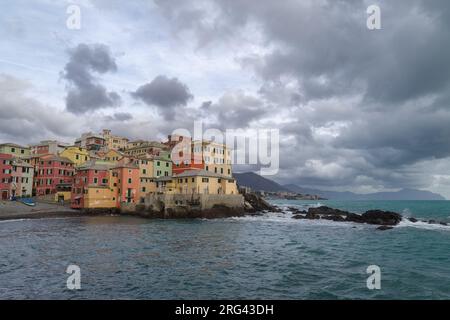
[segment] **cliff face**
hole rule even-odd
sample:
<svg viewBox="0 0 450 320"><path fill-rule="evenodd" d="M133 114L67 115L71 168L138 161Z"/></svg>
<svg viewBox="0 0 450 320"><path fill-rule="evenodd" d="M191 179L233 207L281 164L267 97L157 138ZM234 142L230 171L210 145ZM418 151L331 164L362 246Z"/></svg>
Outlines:
<svg viewBox="0 0 450 320"><path fill-rule="evenodd" d="M260 196L253 193L247 193L245 194L244 195L244 203L245 211L249 213L254 213L262 211L280 212L279 211L280 209L274 206L273 206L266 201Z"/></svg>

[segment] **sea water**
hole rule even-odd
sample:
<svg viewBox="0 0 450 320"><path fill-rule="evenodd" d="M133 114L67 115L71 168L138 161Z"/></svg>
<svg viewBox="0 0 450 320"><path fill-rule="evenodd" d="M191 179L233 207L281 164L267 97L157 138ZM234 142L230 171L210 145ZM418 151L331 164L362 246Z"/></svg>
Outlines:
<svg viewBox="0 0 450 320"><path fill-rule="evenodd" d="M295 220L285 209L282 213L265 213L259 216L210 220L150 220L128 217L97 217L8 221L0 222L0 298L5 299L194 299L450 299L450 227L419 222L415 224L405 219L394 230L378 231L374 226L326 221ZM450 201L293 201L279 200L273 202L283 208L294 206L302 209L323 205L359 213L372 209L392 210L411 217L450 222ZM371 265L378 265L381 271L381 288L373 290L367 288L367 268ZM81 290L67 289L68 265L79 265Z"/></svg>

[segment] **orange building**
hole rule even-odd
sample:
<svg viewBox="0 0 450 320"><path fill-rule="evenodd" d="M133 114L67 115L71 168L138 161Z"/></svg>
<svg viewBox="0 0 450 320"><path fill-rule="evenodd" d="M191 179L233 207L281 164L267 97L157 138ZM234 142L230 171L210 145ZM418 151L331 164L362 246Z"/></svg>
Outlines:
<svg viewBox="0 0 450 320"><path fill-rule="evenodd" d="M112 179L117 180L117 204L119 208L121 203L138 203L139 196L140 182L140 171L138 166L133 163L127 164L120 164L112 168Z"/></svg>

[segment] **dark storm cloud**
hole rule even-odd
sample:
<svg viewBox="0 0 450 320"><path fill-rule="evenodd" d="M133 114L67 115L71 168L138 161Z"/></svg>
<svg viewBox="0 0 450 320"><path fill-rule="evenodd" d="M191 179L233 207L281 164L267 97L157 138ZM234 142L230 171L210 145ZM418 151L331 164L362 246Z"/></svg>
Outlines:
<svg viewBox="0 0 450 320"><path fill-rule="evenodd" d="M68 92L66 98L66 106L67 110L75 114L81 114L103 108L108 107L114 107L120 104L120 96L115 92L108 92L106 88L98 82L94 75L95 73L102 74L109 72L114 72L118 69L115 60L112 56L108 47L101 44L94 44L90 45L84 44L80 44L69 51L70 58L62 74L64 79L68 81Z"/></svg>
<svg viewBox="0 0 450 320"><path fill-rule="evenodd" d="M289 115L281 128L282 140L289 141L282 149L280 178L288 180L293 179L310 184L351 186L368 185L377 188L405 185L426 187L425 173L430 175L433 169L421 167L421 174L414 172L421 162L448 158L450 154L450 41L450 2L417 0L377 1L381 9L382 30L371 31L366 28L366 9L373 1L296 1L249 0L245 1L215 1L215 6L197 5L193 8L183 2L171 1L158 2L163 11L177 28L197 34L199 43L213 47L220 42L225 45L241 41L241 34L255 30L260 33L261 45L268 49L257 52L239 52L237 56L245 70L253 70L262 82L259 94L278 111L286 111ZM197 15L204 18L190 21L180 18L193 10L200 10ZM341 125L335 135L321 135L321 129ZM291 152L292 144L297 146L297 152Z"/></svg>
<svg viewBox="0 0 450 320"><path fill-rule="evenodd" d="M186 106L189 100L193 99L193 96L190 92L188 86L181 82L176 78L169 79L169 78L163 75L159 75L150 82L139 87L136 91L131 93L134 98L139 99L149 105L157 106L159 110L167 120L172 120L177 107L182 107Z"/></svg>

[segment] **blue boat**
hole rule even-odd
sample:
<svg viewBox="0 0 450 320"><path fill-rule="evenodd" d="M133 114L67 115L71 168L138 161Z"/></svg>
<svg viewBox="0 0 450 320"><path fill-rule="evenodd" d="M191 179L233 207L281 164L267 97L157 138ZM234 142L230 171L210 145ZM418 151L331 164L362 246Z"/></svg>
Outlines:
<svg viewBox="0 0 450 320"><path fill-rule="evenodd" d="M21 198L16 200L28 206L34 206L36 205L35 201L31 198Z"/></svg>

